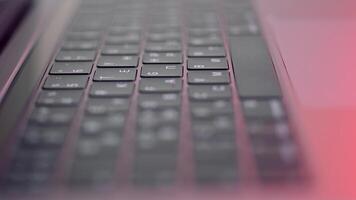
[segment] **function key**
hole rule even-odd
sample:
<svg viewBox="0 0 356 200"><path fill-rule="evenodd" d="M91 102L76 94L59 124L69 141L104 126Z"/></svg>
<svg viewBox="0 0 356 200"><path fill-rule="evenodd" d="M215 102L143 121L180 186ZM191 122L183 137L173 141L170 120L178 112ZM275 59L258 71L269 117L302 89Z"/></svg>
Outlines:
<svg viewBox="0 0 356 200"><path fill-rule="evenodd" d="M173 107L179 107L181 103L181 97L179 94L173 93L167 93L163 94L140 94L139 99L139 106L143 109L155 109Z"/></svg>
<svg viewBox="0 0 356 200"><path fill-rule="evenodd" d="M191 102L191 111L192 115L194 118L207 119L212 118L219 115L232 115L233 113L233 107L231 102L227 100L215 100L217 101L207 102Z"/></svg>
<svg viewBox="0 0 356 200"><path fill-rule="evenodd" d="M248 119L282 119L286 117L286 115L281 101L276 99L268 100L259 100L252 99L248 100L243 100L242 103L245 117Z"/></svg>
<svg viewBox="0 0 356 200"><path fill-rule="evenodd" d="M89 98L87 105L86 110L88 114L99 115L108 114L118 112L123 112L128 110L129 106L129 100L125 98Z"/></svg>
<svg viewBox="0 0 356 200"><path fill-rule="evenodd" d="M189 45L192 46L223 46L223 42L222 38L218 35L211 35L213 36L203 37L194 37L189 39Z"/></svg>
<svg viewBox="0 0 356 200"><path fill-rule="evenodd" d="M100 68L96 70L94 77L94 81L134 81L136 77L136 69L127 69L109 68Z"/></svg>
<svg viewBox="0 0 356 200"><path fill-rule="evenodd" d="M99 59L97 66L103 68L108 67L129 68L134 68L138 66L138 62L139 60L138 56L101 56Z"/></svg>
<svg viewBox="0 0 356 200"><path fill-rule="evenodd" d="M126 44L128 45L105 45L101 53L103 55L137 55L139 52L139 46L137 45L132 45Z"/></svg>
<svg viewBox="0 0 356 200"><path fill-rule="evenodd" d="M227 60L224 58L189 58L188 61L188 69L191 70L223 70L228 69Z"/></svg>
<svg viewBox="0 0 356 200"><path fill-rule="evenodd" d="M147 43L145 49L148 52L180 52L182 49L181 43L176 41L165 41L167 42L155 43Z"/></svg>
<svg viewBox="0 0 356 200"><path fill-rule="evenodd" d="M90 94L91 96L98 97L129 97L133 92L134 87L134 83L119 83L101 82L94 82L91 87Z"/></svg>
<svg viewBox="0 0 356 200"><path fill-rule="evenodd" d="M42 125L51 125L66 124L70 123L74 115L75 109L67 107L56 108L52 107L38 107L33 110L33 111L30 117L30 122Z"/></svg>
<svg viewBox="0 0 356 200"><path fill-rule="evenodd" d="M172 52L168 53L148 53L144 54L143 61L144 64L181 64L183 60L182 55L181 53L175 53Z"/></svg>
<svg viewBox="0 0 356 200"><path fill-rule="evenodd" d="M97 49L98 45L98 42L96 41L67 41L62 45L62 49L65 50L93 50Z"/></svg>
<svg viewBox="0 0 356 200"><path fill-rule="evenodd" d="M225 57L226 55L224 47L218 46L211 46L207 47L189 47L188 52L188 57Z"/></svg>
<svg viewBox="0 0 356 200"><path fill-rule="evenodd" d="M229 84L230 82L229 72L227 71L189 71L188 74L188 83L191 84Z"/></svg>
<svg viewBox="0 0 356 200"><path fill-rule="evenodd" d="M231 90L230 86L226 85L190 85L188 91L189 89L189 95L192 100L209 100L226 99L231 98Z"/></svg>
<svg viewBox="0 0 356 200"><path fill-rule="evenodd" d="M114 36L111 35L107 37L105 42L106 44L115 45L132 44L139 44L141 39L141 38L140 34L130 34L126 35Z"/></svg>
<svg viewBox="0 0 356 200"><path fill-rule="evenodd" d="M70 32L68 33L66 38L69 40L83 41L90 40L98 40L100 38L100 34L102 33L95 31L80 31L76 32Z"/></svg>
<svg viewBox="0 0 356 200"><path fill-rule="evenodd" d="M77 105L80 101L80 99L82 95L82 91L73 90L67 91L42 91L39 96L37 100L37 104L39 105L52 106L68 106Z"/></svg>
<svg viewBox="0 0 356 200"><path fill-rule="evenodd" d="M143 78L140 82L140 91L144 93L170 93L170 92L174 93L176 92L180 92L182 88L182 80L177 78L166 79L166 78L155 79Z"/></svg>
<svg viewBox="0 0 356 200"><path fill-rule="evenodd" d="M94 60L96 55L96 51L60 51L57 56L55 60L60 62L63 61L92 61Z"/></svg>
<svg viewBox="0 0 356 200"><path fill-rule="evenodd" d="M183 73L183 69L181 65L143 65L141 72L141 77L182 77Z"/></svg>
<svg viewBox="0 0 356 200"><path fill-rule="evenodd" d="M84 89L86 86L88 80L88 76L84 75L50 75L46 80L44 85L43 88L46 89Z"/></svg>
<svg viewBox="0 0 356 200"><path fill-rule="evenodd" d="M51 74L59 75L62 74L90 74L93 64L90 62L55 62L52 67L50 73Z"/></svg>

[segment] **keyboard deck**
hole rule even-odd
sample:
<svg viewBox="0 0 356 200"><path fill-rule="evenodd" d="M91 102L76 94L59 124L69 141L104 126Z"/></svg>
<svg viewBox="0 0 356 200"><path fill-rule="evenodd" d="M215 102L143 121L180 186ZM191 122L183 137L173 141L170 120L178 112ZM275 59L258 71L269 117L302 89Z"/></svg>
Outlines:
<svg viewBox="0 0 356 200"><path fill-rule="evenodd" d="M246 180L261 182L289 181L299 179L301 160L294 133L290 126L281 91L270 56L251 4L248 0L227 0L223 1L203 0L182 1L168 0L83 0L59 44L58 50L44 75L43 80L30 106L25 127L13 152L13 157L2 179L3 185L19 188L43 188L54 185L102 187L110 185L157 186L223 184L238 184Z"/></svg>

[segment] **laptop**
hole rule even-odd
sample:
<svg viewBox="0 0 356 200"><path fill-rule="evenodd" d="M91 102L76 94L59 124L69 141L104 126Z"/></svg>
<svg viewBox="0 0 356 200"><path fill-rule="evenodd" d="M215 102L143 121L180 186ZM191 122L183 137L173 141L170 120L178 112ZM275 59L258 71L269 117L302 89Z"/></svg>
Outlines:
<svg viewBox="0 0 356 200"><path fill-rule="evenodd" d="M356 94L354 90L356 71L356 27L355 2L345 0L133 0L1 0L0 5L1 34L0 75L0 199L9 200L167 200L230 200L234 199L249 200L356 200L356 158L355 154L356 128Z"/></svg>

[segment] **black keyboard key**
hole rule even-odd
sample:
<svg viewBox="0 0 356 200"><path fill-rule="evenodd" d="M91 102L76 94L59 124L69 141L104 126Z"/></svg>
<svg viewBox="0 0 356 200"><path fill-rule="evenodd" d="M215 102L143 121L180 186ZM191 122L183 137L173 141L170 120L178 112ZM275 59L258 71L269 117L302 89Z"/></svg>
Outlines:
<svg viewBox="0 0 356 200"><path fill-rule="evenodd" d="M190 38L189 41L189 45L192 46L223 46L223 41L221 37L220 36L216 36L212 35L214 36L204 37L200 37Z"/></svg>
<svg viewBox="0 0 356 200"><path fill-rule="evenodd" d="M132 95L134 87L134 83L123 83L125 82L120 83L100 82L94 82L91 87L90 94L91 96L98 97L127 97Z"/></svg>
<svg viewBox="0 0 356 200"><path fill-rule="evenodd" d="M84 75L52 75L47 78L43 87L45 89L84 89L86 86L88 80L88 76Z"/></svg>
<svg viewBox="0 0 356 200"><path fill-rule="evenodd" d="M189 47L188 52L188 57L225 57L226 55L224 47L218 46L211 46L207 47Z"/></svg>
<svg viewBox="0 0 356 200"><path fill-rule="evenodd" d="M66 34L66 38L69 40L83 41L90 40L98 40L100 37L100 32L94 31L80 31L76 32L68 32L70 33Z"/></svg>
<svg viewBox="0 0 356 200"><path fill-rule="evenodd" d="M272 145L254 144L253 148L254 148L255 159L256 159L258 169L263 171L264 170L285 170L290 169L288 170L295 168L298 164L298 157L297 150L294 144L293 144L289 142L286 142L279 145Z"/></svg>
<svg viewBox="0 0 356 200"><path fill-rule="evenodd" d="M231 98L231 90L230 86L224 85L199 85L190 85L188 91L189 89L189 95L192 100L209 100L226 99Z"/></svg>
<svg viewBox="0 0 356 200"><path fill-rule="evenodd" d="M199 37L207 36L211 34L214 34L219 33L219 29L215 28L190 28L189 31L190 36Z"/></svg>
<svg viewBox="0 0 356 200"><path fill-rule="evenodd" d="M145 78L152 77L152 78L159 77L161 78L166 77L182 77L183 73L183 69L181 65L143 65L142 68L141 73L141 77L147 77Z"/></svg>
<svg viewBox="0 0 356 200"><path fill-rule="evenodd" d="M101 53L103 55L136 55L139 53L139 49L140 50L138 45L105 45Z"/></svg>
<svg viewBox="0 0 356 200"><path fill-rule="evenodd" d="M197 181L201 184L217 184L232 183L236 181L237 179L237 169L235 166L215 165L199 165L196 169L196 177Z"/></svg>
<svg viewBox="0 0 356 200"><path fill-rule="evenodd" d="M42 91L39 96L36 103L39 105L50 106L69 106L76 105L79 103L83 92L82 91L70 90L72 91L67 90L69 91Z"/></svg>
<svg viewBox="0 0 356 200"><path fill-rule="evenodd" d="M62 49L65 50L93 50L97 49L98 45L98 42L96 41L67 41L62 45Z"/></svg>
<svg viewBox="0 0 356 200"><path fill-rule="evenodd" d="M231 102L226 100L216 100L218 101L206 102L191 102L191 111L192 115L194 118L205 119L210 119L216 116L223 115L232 115L233 113L233 107Z"/></svg>
<svg viewBox="0 0 356 200"><path fill-rule="evenodd" d="M97 66L99 67L103 67L103 68L107 67L128 68L134 68L138 66L138 62L139 60L138 56L101 56L99 59Z"/></svg>
<svg viewBox="0 0 356 200"><path fill-rule="evenodd" d="M191 84L229 84L230 82L229 72L227 71L189 71L188 74L188 83Z"/></svg>
<svg viewBox="0 0 356 200"><path fill-rule="evenodd" d="M65 124L69 124L73 118L75 111L75 109L67 107L56 108L52 107L36 107L33 111L30 117L30 122L42 125L52 125Z"/></svg>
<svg viewBox="0 0 356 200"><path fill-rule="evenodd" d="M189 58L188 61L188 69L191 70L223 70L228 69L227 60L224 58Z"/></svg>
<svg viewBox="0 0 356 200"><path fill-rule="evenodd" d="M64 74L62 75L73 74L90 74L93 64L90 62L55 62L52 67L50 73L50 74L59 75Z"/></svg>
<svg viewBox="0 0 356 200"><path fill-rule="evenodd" d="M171 93L180 92L182 88L182 80L177 78L173 78L169 79L165 78L155 79L143 78L145 79L141 79L139 89L140 87L140 91L144 93Z"/></svg>
<svg viewBox="0 0 356 200"><path fill-rule="evenodd" d="M232 61L234 65L234 69L235 77L237 81L237 85L239 94L242 98L251 98L280 97L281 93L279 85L278 80L275 73L273 64L267 48L263 39L259 36L241 36L237 37L230 37Z"/></svg>
<svg viewBox="0 0 356 200"><path fill-rule="evenodd" d="M171 126L165 125L158 128L153 131L146 129L138 131L137 135L136 136L136 153L141 154L152 154L150 155L158 154L162 153L162 152L170 154L170 153L175 154L176 154L178 145L179 133L179 127L170 125Z"/></svg>
<svg viewBox="0 0 356 200"><path fill-rule="evenodd" d="M76 61L74 62L81 61L92 61L95 59L96 53L95 51L60 51L57 56L56 59L56 61L62 62L63 61Z"/></svg>
<svg viewBox="0 0 356 200"><path fill-rule="evenodd" d="M111 182L113 181L115 173L115 164L111 162L100 162L96 160L91 160L89 161L75 161L72 166L69 179L69 183L73 186L78 186L99 187L104 185L108 185Z"/></svg>
<svg viewBox="0 0 356 200"><path fill-rule="evenodd" d="M174 41L179 41L181 38L181 34L177 32L168 32L164 33L154 33L148 34L148 36L147 37L149 41L156 42Z"/></svg>
<svg viewBox="0 0 356 200"><path fill-rule="evenodd" d="M129 108L129 100L125 98L89 98L87 105L86 110L88 114L96 115L111 114L109 113L123 112L127 111Z"/></svg>
<svg viewBox="0 0 356 200"><path fill-rule="evenodd" d="M280 119L286 117L286 115L282 105L281 101L277 100L278 99L266 100L256 100L250 99L248 100L243 100L242 103L243 107L244 115L247 119L267 119L265 120L271 119L269 120Z"/></svg>
<svg viewBox="0 0 356 200"><path fill-rule="evenodd" d="M173 93L168 93L164 94L140 94L139 99L139 106L143 109L155 109L171 107L179 107L181 103L181 98L179 94Z"/></svg>
<svg viewBox="0 0 356 200"><path fill-rule="evenodd" d="M54 148L59 147L64 144L65 138L68 132L68 128L66 127L58 127L54 128L50 127L43 127L29 126L25 131L24 135L22 139L22 143L25 147L40 148Z"/></svg>
<svg viewBox="0 0 356 200"><path fill-rule="evenodd" d="M107 115L89 115L85 116L82 122L81 127L82 134L86 135L87 136L98 136L100 137L104 135L104 133L109 135L106 136L112 136L112 134L119 136L122 134L122 130L124 126L125 120L125 114L123 113L111 113ZM112 145L119 145L116 143ZM80 138L83 139L85 138Z"/></svg>
<svg viewBox="0 0 356 200"><path fill-rule="evenodd" d="M168 42L156 43L147 43L145 49L148 52L180 52L182 49L181 43L176 41L166 41Z"/></svg>
<svg viewBox="0 0 356 200"><path fill-rule="evenodd" d="M141 39L140 34L130 34L128 35L118 36L114 36L112 35L106 38L106 44L114 45L131 44L139 44Z"/></svg>
<svg viewBox="0 0 356 200"><path fill-rule="evenodd" d="M182 54L181 53L177 53L171 52L169 53L145 53L143 59L143 63L146 64L181 64L183 60L182 58Z"/></svg>
<svg viewBox="0 0 356 200"><path fill-rule="evenodd" d="M94 78L94 81L134 81L136 77L136 69L127 69L109 68L102 68L96 70Z"/></svg>

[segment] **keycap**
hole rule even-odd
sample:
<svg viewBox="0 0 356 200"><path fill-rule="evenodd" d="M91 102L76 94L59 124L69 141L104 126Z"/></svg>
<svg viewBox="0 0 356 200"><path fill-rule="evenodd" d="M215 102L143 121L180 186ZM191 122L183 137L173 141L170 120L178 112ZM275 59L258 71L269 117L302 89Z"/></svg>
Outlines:
<svg viewBox="0 0 356 200"><path fill-rule="evenodd" d="M227 60L224 58L189 58L188 61L188 69L191 70L221 70L228 69Z"/></svg>
<svg viewBox="0 0 356 200"><path fill-rule="evenodd" d="M66 34L66 39L71 40L82 41L91 40L95 40L99 39L100 35L100 32L92 31L80 31L76 32L70 32Z"/></svg>
<svg viewBox="0 0 356 200"><path fill-rule="evenodd" d="M257 167L261 170L272 170L272 169L276 170L291 169L295 168L298 164L298 156L296 148L294 144L286 142L279 145L275 145L254 144L253 148L255 157L257 163Z"/></svg>
<svg viewBox="0 0 356 200"><path fill-rule="evenodd" d="M26 146L27 147L45 147L49 148L58 147L62 145L68 132L68 128L66 127L58 127L54 128L48 127L43 127L29 126L25 131L24 135L22 139L22 144Z"/></svg>
<svg viewBox="0 0 356 200"><path fill-rule="evenodd" d="M242 102L244 114L245 117L249 119L281 119L285 117L286 115L283 107L281 101L276 99L268 100L262 100L251 99L247 100L243 100Z"/></svg>
<svg viewBox="0 0 356 200"><path fill-rule="evenodd" d="M181 36L181 34L176 32L168 32L164 33L154 33L148 34L147 38L149 41L158 42L163 42L169 40L177 40L175 41L180 40Z"/></svg>
<svg viewBox="0 0 356 200"><path fill-rule="evenodd" d="M206 141L194 141L194 153L195 161L199 164L211 164L220 165L218 164L230 165L230 166L235 164L237 155L236 146L236 144L234 140L218 140L220 141L212 140L208 141L204 140Z"/></svg>
<svg viewBox="0 0 356 200"><path fill-rule="evenodd" d="M49 107L36 107L33 111L30 117L29 121L32 123L40 124L41 125L66 124L70 123L74 115L75 111L75 109L66 107L57 108Z"/></svg>
<svg viewBox="0 0 356 200"><path fill-rule="evenodd" d="M182 77L183 73L183 69L181 65L143 65L141 71L141 77L153 77L151 78L159 77L163 78L164 77Z"/></svg>
<svg viewBox="0 0 356 200"><path fill-rule="evenodd" d="M124 126L125 120L125 114L123 113L110 113L107 115L88 115L84 117L81 124L81 128L82 134L94 136L94 135L98 136L102 136L105 133L109 133L109 134L113 133L118 136L121 135L123 126Z"/></svg>
<svg viewBox="0 0 356 200"><path fill-rule="evenodd" d="M192 36L199 37L206 36L210 34L214 34L219 32L219 29L215 28L190 28L189 30L189 34Z"/></svg>
<svg viewBox="0 0 356 200"><path fill-rule="evenodd" d="M180 53L175 53L171 52L173 53L145 53L143 57L143 63L146 64L181 64L182 62L182 54Z"/></svg>
<svg viewBox="0 0 356 200"><path fill-rule="evenodd" d="M136 56L101 56L99 59L97 66L100 67L111 67L126 68L124 67L131 68L131 67L133 68L138 66L138 62L139 58Z"/></svg>
<svg viewBox="0 0 356 200"><path fill-rule="evenodd" d="M207 102L191 102L191 112L193 117L196 118L205 118L210 119L216 116L223 115L229 115L233 114L233 107L231 102L226 100L215 100L217 101Z"/></svg>
<svg viewBox="0 0 356 200"><path fill-rule="evenodd" d="M169 42L155 43L147 43L145 49L148 52L180 52L182 49L181 43L176 41L167 41Z"/></svg>
<svg viewBox="0 0 356 200"><path fill-rule="evenodd" d="M224 47L218 46L210 46L206 47L189 47L188 50L188 57L224 57L226 56Z"/></svg>
<svg viewBox="0 0 356 200"><path fill-rule="evenodd" d="M134 87L134 83L124 83L98 82L94 82L91 87L90 91L90 95L96 97L121 97L130 96L133 92Z"/></svg>
<svg viewBox="0 0 356 200"><path fill-rule="evenodd" d="M172 107L179 107L181 103L181 98L179 94L173 93L167 93L163 94L140 94L139 99L139 106L144 109L154 109Z"/></svg>
<svg viewBox="0 0 356 200"><path fill-rule="evenodd" d="M189 45L192 46L223 46L223 41L221 37L217 35L213 36L205 37L198 37L190 38L189 41Z"/></svg>
<svg viewBox="0 0 356 200"><path fill-rule="evenodd" d="M66 74L64 75L71 74L90 74L93 64L90 62L55 62L52 67L50 73L50 74L57 75Z"/></svg>
<svg viewBox="0 0 356 200"><path fill-rule="evenodd" d="M190 98L194 100L209 100L226 99L231 97L231 89L229 86L223 85L199 85L190 85L188 89Z"/></svg>
<svg viewBox="0 0 356 200"><path fill-rule="evenodd" d="M180 92L182 88L182 80L177 78L173 78L167 79L169 78L152 79L144 78L145 79L141 79L139 87L140 91L146 93L158 93L171 92L175 93L176 92Z"/></svg>
<svg viewBox="0 0 356 200"><path fill-rule="evenodd" d="M189 71L188 74L188 83L191 84L226 84L230 83L229 72L227 71Z"/></svg>
<svg viewBox="0 0 356 200"><path fill-rule="evenodd" d="M87 113L95 115L110 114L108 113L122 112L127 111L129 108L129 100L125 98L89 98L86 108Z"/></svg>
<svg viewBox="0 0 356 200"><path fill-rule="evenodd" d="M63 61L92 61L95 59L96 53L95 51L60 51L57 56L55 60L60 62Z"/></svg>
<svg viewBox="0 0 356 200"><path fill-rule="evenodd" d="M70 173L68 182L73 186L90 186L94 187L99 186L106 185L112 181L114 177L115 170L115 166L114 163L110 162L100 162L93 160L89 161L77 161L73 163Z"/></svg>
<svg viewBox="0 0 356 200"><path fill-rule="evenodd" d="M95 50L98 46L98 42L96 41L67 41L63 43L62 48L64 50Z"/></svg>
<svg viewBox="0 0 356 200"><path fill-rule="evenodd" d="M80 91L74 90L70 90L66 91L41 91L36 103L39 105L56 106L69 106L76 105L80 102L80 98L81 98L83 92L79 90Z"/></svg>
<svg viewBox="0 0 356 200"><path fill-rule="evenodd" d="M106 38L106 44L116 45L119 44L139 44L140 42L140 38L141 38L139 34L128 34L130 35L114 36L110 36Z"/></svg>
<svg viewBox="0 0 356 200"><path fill-rule="evenodd" d="M123 68L125 69L111 68L100 68L96 70L94 77L94 81L131 81L135 80L136 76L136 69L129 69Z"/></svg>
<svg viewBox="0 0 356 200"><path fill-rule="evenodd" d="M232 183L236 181L237 179L237 169L235 166L215 165L200 165L197 167L196 174L196 179L199 184L217 184Z"/></svg>
<svg viewBox="0 0 356 200"><path fill-rule="evenodd" d="M148 154L159 154L163 152L168 153L176 153L177 151L178 142L179 136L179 128L176 126L171 126L165 125L153 131L149 131L145 130L138 131L136 138L136 153L141 154L139 153Z"/></svg>
<svg viewBox="0 0 356 200"><path fill-rule="evenodd" d="M231 52L234 69L235 77L237 81L237 85L240 97L245 98L259 98L280 97L281 95L279 84L275 73L273 64L270 55L263 39L259 36L238 36L236 37L231 37L230 40Z"/></svg>
<svg viewBox="0 0 356 200"><path fill-rule="evenodd" d="M139 46L137 45L105 45L101 53L103 55L137 55L139 52Z"/></svg>
<svg viewBox="0 0 356 200"><path fill-rule="evenodd" d="M81 89L85 88L88 80L88 76L84 75L50 75L46 80L44 85L43 88L46 89Z"/></svg>

